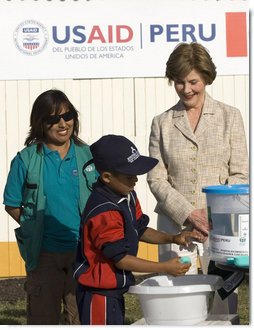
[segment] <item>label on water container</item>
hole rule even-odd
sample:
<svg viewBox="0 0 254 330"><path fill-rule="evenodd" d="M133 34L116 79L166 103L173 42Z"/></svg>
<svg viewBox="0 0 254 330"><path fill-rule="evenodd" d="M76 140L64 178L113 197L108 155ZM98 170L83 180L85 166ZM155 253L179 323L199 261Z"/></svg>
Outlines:
<svg viewBox="0 0 254 330"><path fill-rule="evenodd" d="M210 233L209 235L210 239L210 252L212 259L216 260L217 259L224 259L229 257L233 257L243 255L249 255L249 236L241 237L227 236Z"/></svg>

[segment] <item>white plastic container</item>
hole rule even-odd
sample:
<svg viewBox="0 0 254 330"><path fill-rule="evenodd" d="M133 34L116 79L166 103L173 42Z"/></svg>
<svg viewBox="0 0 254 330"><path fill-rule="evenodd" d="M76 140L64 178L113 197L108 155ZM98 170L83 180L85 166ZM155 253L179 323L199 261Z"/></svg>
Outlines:
<svg viewBox="0 0 254 330"><path fill-rule="evenodd" d="M210 303L213 297L213 291L214 291L222 287L223 281L221 277L214 275L188 275L177 277L166 275L161 275L148 278L138 285L130 287L128 292L138 295L145 320L148 325L192 325L204 321L207 317Z"/></svg>
<svg viewBox="0 0 254 330"><path fill-rule="evenodd" d="M207 205L209 224L209 253L212 260L223 263L228 263L233 258L241 256L249 256L249 185L245 184L239 185L224 185L203 187L202 191L206 193Z"/></svg>

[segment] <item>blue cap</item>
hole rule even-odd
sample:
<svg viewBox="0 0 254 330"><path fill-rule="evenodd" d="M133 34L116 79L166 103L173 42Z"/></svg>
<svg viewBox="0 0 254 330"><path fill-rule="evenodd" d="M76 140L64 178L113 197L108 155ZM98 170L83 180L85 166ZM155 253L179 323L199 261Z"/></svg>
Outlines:
<svg viewBox="0 0 254 330"><path fill-rule="evenodd" d="M129 140L125 137L120 135L105 135L95 142L90 147L94 162L96 168L100 170L112 171L115 172L130 175L139 175L144 174L150 171L158 162L158 160L154 158L140 155L140 154L136 146Z"/></svg>
<svg viewBox="0 0 254 330"><path fill-rule="evenodd" d="M237 184L233 185L217 185L204 187L202 188L202 192L204 192L208 194L215 194L228 195L232 195L236 194L238 195L242 194L244 195L249 194L249 184Z"/></svg>

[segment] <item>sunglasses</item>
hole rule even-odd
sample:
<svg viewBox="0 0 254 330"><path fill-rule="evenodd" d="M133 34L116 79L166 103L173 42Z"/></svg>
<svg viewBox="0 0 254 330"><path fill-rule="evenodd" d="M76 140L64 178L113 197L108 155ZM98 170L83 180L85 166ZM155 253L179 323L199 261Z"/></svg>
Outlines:
<svg viewBox="0 0 254 330"><path fill-rule="evenodd" d="M62 119L60 118L64 119L65 122L69 121L75 118L76 117L76 113L73 111L69 111L61 115L54 115L50 116L45 119L46 124L51 125L57 124Z"/></svg>

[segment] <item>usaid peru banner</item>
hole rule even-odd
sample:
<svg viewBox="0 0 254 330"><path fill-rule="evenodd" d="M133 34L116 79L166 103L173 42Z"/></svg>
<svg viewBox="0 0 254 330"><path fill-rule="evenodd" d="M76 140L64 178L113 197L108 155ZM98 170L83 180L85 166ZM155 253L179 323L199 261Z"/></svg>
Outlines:
<svg viewBox="0 0 254 330"><path fill-rule="evenodd" d="M188 42L197 41L204 45L209 51L217 67L218 75L249 74L249 2L242 0L205 0L119 0L61 1L57 0L49 1L44 0L8 1L1 0L0 5L0 30L2 49L0 56L0 80L37 79L97 78L130 77L163 77L165 72L165 64L169 55L179 42Z"/></svg>

